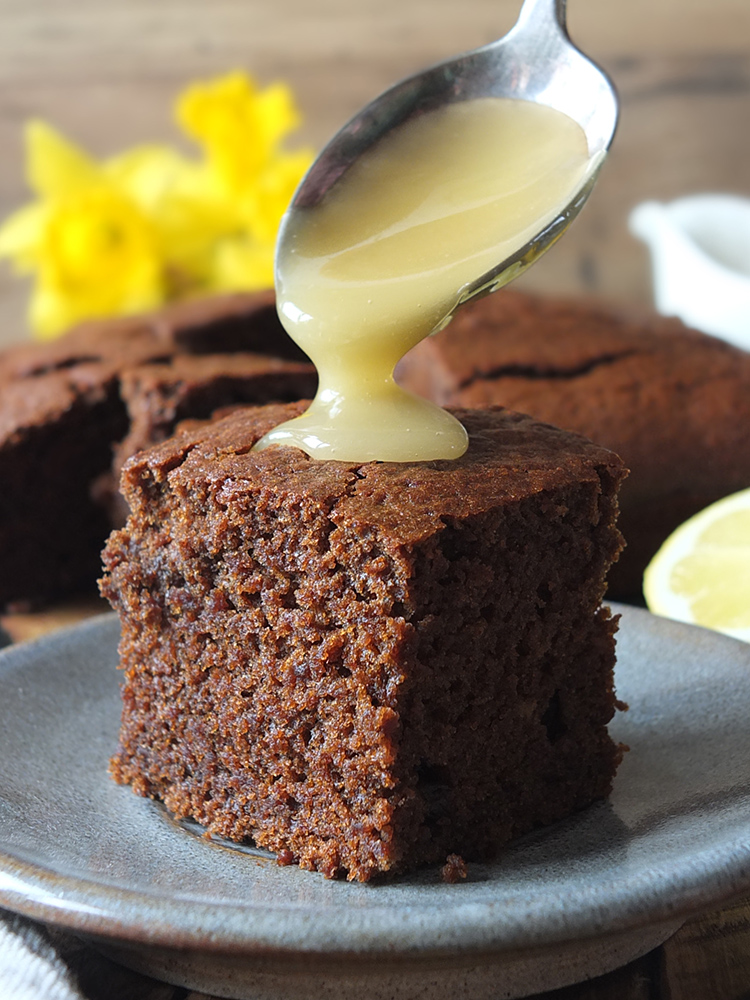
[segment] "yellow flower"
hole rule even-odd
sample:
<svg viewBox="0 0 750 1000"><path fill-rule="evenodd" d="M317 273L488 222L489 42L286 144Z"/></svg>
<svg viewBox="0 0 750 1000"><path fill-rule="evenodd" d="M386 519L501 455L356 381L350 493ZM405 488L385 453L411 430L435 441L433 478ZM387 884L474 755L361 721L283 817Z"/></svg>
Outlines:
<svg viewBox="0 0 750 1000"><path fill-rule="evenodd" d="M187 88L177 103L177 119L184 130L202 146L221 183L226 186L227 192L241 194L268 170L273 169L280 152L281 141L299 124L299 118L290 89L283 83L272 84L261 91L250 77L238 71L212 81L195 84Z"/></svg>
<svg viewBox="0 0 750 1000"><path fill-rule="evenodd" d="M241 203L241 209L243 220L250 234L259 240L274 243L281 218L287 208L302 177L312 163L312 153L307 149L276 158L271 169L264 171L255 184L246 191Z"/></svg>
<svg viewBox="0 0 750 1000"><path fill-rule="evenodd" d="M30 320L33 328L41 337L51 337L83 318L152 308L164 298L158 232L135 200L108 176L107 171L45 124L34 121L26 127L28 182L40 199L12 215L0 229L0 255L12 258L18 270L37 274L30 307Z"/></svg>
<svg viewBox="0 0 750 1000"><path fill-rule="evenodd" d="M138 311L155 307L162 299L162 277L157 244L152 228L133 202L103 184L71 197L51 211L42 237L41 260L36 289L31 306L32 325L42 336L55 334L86 317Z"/></svg>
<svg viewBox="0 0 750 1000"><path fill-rule="evenodd" d="M290 89L280 82L260 90L252 79L240 72L234 72L216 80L195 84L186 90L177 104L178 123L204 148L207 165L204 190L213 192L215 209L227 222L225 233L214 247L206 286L218 290L241 288L251 290L272 286L274 246L280 220L297 186L313 159L312 150L305 148L291 152L283 151L282 144L288 133L298 125L299 118Z"/></svg>
<svg viewBox="0 0 750 1000"><path fill-rule="evenodd" d="M212 291L220 292L241 289L248 291L255 291L273 286L274 277L273 257L274 251L273 244L262 244L242 235L224 238L215 248L210 274L210 286Z"/></svg>
<svg viewBox="0 0 750 1000"><path fill-rule="evenodd" d="M311 150L285 151L281 143L299 119L289 88L279 83L260 90L246 75L236 72L217 80L193 85L177 101L178 118L188 134L199 142L203 156L193 160L164 145L143 145L99 163L46 124L33 120L26 127L26 173L36 200L13 214L0 228L0 255L11 259L18 270L36 277L29 311L32 328L42 337L52 337L81 319L151 309L169 298L221 289L255 289L272 286L274 245L280 219L297 185L312 160Z"/></svg>
<svg viewBox="0 0 750 1000"><path fill-rule="evenodd" d="M106 165L107 172L126 190L150 219L159 240L163 263L170 284L166 291L169 298L172 294L171 278L177 274L179 278L174 288L178 291L199 291L207 287L213 248L218 241L236 228L236 213L224 198L220 197L205 163L188 161L174 151L160 147L139 147L111 160Z"/></svg>

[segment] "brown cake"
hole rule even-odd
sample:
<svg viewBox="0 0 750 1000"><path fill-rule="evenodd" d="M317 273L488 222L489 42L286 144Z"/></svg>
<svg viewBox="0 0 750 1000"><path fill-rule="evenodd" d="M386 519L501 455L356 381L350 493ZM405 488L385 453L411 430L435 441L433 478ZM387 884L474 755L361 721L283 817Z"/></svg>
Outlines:
<svg viewBox="0 0 750 1000"><path fill-rule="evenodd" d="M119 381L120 397L126 408L129 426L128 434L114 447L114 458L111 469L98 481L96 495L108 509L112 526L122 525L127 515L127 506L119 491L120 472L125 460L137 452L170 436L179 422L188 418L209 418L214 411L240 404L295 400L311 395L318 379L309 362L293 361L256 354L237 352L223 355L178 355L166 361L143 364L123 370Z"/></svg>
<svg viewBox="0 0 750 1000"><path fill-rule="evenodd" d="M315 391L315 370L279 326L272 294L256 296L238 295L173 307L150 316L88 324L52 343L21 345L0 355L0 590L0 607L17 602L37 603L93 584L100 569L100 551L114 517L121 520L112 473L113 450L118 474L122 458L148 443L164 439L183 416L207 417L215 407L244 402L298 399Z"/></svg>
<svg viewBox="0 0 750 1000"><path fill-rule="evenodd" d="M587 302L539 298L507 289L461 309L446 329L418 345L401 363L399 382L442 405L478 407L501 404L586 436L618 453L631 471L620 496L620 527L628 545L611 575L609 596L623 600L639 596L644 568L663 540L684 520L720 497L750 485L750 354L684 326L676 320L628 315Z"/></svg>
<svg viewBox="0 0 750 1000"><path fill-rule="evenodd" d="M194 817L212 833L277 850L281 862L360 880L457 855L467 859L490 856L507 840L537 825L552 822L608 794L620 753L605 730L613 711L614 619L600 606L608 567L621 547L615 520L622 465L617 456L579 437L505 410L457 411L470 433L470 450L458 461L362 464L314 461L296 448L250 449L262 433L305 408L296 405L241 409L202 427L194 426L125 463L122 486L132 512L124 529L113 532L105 550L102 590L122 617L121 664L125 671L121 740L111 773L140 794L160 798L177 817Z"/></svg>

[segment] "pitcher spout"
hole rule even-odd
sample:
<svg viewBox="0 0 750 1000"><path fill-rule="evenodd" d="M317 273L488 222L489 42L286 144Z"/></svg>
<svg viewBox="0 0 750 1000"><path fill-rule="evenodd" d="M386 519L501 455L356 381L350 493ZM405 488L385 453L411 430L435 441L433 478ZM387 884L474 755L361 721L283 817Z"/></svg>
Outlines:
<svg viewBox="0 0 750 1000"><path fill-rule="evenodd" d="M645 242L650 251L656 308L663 314L677 316L689 325L723 338L750 351L750 199L715 194L686 197L667 204L651 201L638 205L631 214L629 222L631 232Z"/></svg>

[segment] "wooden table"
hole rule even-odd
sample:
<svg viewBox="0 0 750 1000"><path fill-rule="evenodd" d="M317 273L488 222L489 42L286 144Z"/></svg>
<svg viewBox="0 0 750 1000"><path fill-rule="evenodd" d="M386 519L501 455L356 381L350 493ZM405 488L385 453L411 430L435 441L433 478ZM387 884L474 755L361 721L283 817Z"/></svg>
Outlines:
<svg viewBox="0 0 750 1000"><path fill-rule="evenodd" d="M98 155L109 155L137 142L176 138L169 114L173 97L189 81L244 66L263 83L281 77L292 83L306 120L299 139L319 146L355 110L390 83L431 62L487 42L503 34L515 20L520 0L317 0L315 4L299 0L113 0L0 0L0 144L0 217L24 201L20 125L32 115L46 119ZM724 190L750 196L750 2L745 0L570 0L569 23L573 39L612 74L622 98L622 118L616 142L593 198L566 238L521 280L528 287L550 292L585 292L627 302L650 303L649 266L645 249L627 233L627 217L631 207L648 198L666 200L695 191ZM739 1000L750 997L750 902L745 900L690 922L664 947L603 979L555 993L556 1000ZM0 276L0 345L25 338L26 287L4 271ZM87 604L1 619L18 641L77 619L98 608ZM141 1000L181 996L134 977L128 995Z"/></svg>
<svg viewBox="0 0 750 1000"><path fill-rule="evenodd" d="M0 0L0 217L23 201L21 122L34 115L46 119L98 155L112 154L134 143L176 137L170 111L174 95L189 81L244 66L263 83L281 77L292 84L306 121L299 138L319 146L358 108L390 83L429 63L498 38L514 23L521 0L315 0L157 0ZM576 42L611 73L621 95L622 111L618 136L594 196L565 239L521 280L526 286L549 291L585 292L628 302L651 302L649 266L645 248L627 232L627 216L632 207L647 198L670 199L686 193L720 189L750 196L750 2L737 0L569 0L569 27ZM26 289L3 270L0 279L0 343L23 337Z"/></svg>

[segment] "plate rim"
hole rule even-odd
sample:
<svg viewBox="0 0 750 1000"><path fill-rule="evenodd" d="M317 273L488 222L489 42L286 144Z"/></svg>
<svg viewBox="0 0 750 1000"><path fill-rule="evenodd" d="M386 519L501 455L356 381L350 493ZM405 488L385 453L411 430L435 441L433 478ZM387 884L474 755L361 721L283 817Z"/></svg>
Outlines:
<svg viewBox="0 0 750 1000"><path fill-rule="evenodd" d="M519 934L473 940L466 931L484 924L474 919L449 941L425 941L417 945L394 947L394 932L373 934L364 944L359 936L358 943L333 949L314 936L285 944L272 932L252 926L256 914L280 913L284 908L263 903L210 903L192 900L188 904L193 917L189 925L177 926L159 916L159 901L177 903L179 896L159 897L76 875L66 875L13 856L0 842L0 906L90 937L133 944L194 949L242 956L326 958L357 956L358 960L375 961L386 954L389 960L411 961L444 957L521 954L586 939L605 937L673 921L679 922L750 890L750 834L747 842L730 857L725 846L700 853L706 864L716 855L710 882L702 871L696 885L684 878L678 893L661 890L637 913L628 907L598 924L590 920L589 927L569 927L566 922L524 939ZM0 681L16 660L42 656L60 643L80 643L84 636L110 640L109 634L117 625L117 615L106 613L17 646L12 646L0 653ZM750 670L750 645L705 629L654 617L644 609L608 602L614 614L621 614L625 621L648 620L652 627L682 635L689 631L746 659ZM219 911L244 916L246 930L223 928L219 934L206 934L206 922ZM482 908L489 914L492 902L461 901L461 885L441 888L455 892L454 924L460 923L461 910ZM140 903L140 912L154 916L152 921L135 916L133 906L123 907L123 902ZM308 878L322 878L316 873L304 873ZM369 885L367 891L377 892L377 885ZM344 901L332 907L347 909ZM117 908L130 916L117 915Z"/></svg>

